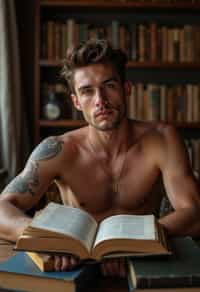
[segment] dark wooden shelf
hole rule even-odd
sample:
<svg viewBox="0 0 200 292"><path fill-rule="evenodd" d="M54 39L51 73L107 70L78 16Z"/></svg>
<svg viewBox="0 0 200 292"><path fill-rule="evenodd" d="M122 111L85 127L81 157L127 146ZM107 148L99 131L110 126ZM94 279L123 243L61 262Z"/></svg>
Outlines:
<svg viewBox="0 0 200 292"><path fill-rule="evenodd" d="M69 127L74 128L84 126L88 124L85 121L81 120L69 120L65 119L67 120L58 120L54 121L44 120L39 120L39 126L42 127ZM200 128L200 121L198 122L189 122L191 123L183 122L178 122L172 123L175 127L180 128L186 128L190 129Z"/></svg>
<svg viewBox="0 0 200 292"><path fill-rule="evenodd" d="M127 67L130 68L149 68L166 69L200 69L200 63L183 62L179 63L161 62L140 62L130 61L127 63Z"/></svg>
<svg viewBox="0 0 200 292"><path fill-rule="evenodd" d="M187 62L181 63L157 62L141 62L129 61L127 64L127 68L148 68L167 69L190 69L200 69L200 63L191 63ZM42 59L41 61L40 59L40 66L43 67L62 67L63 63L63 61L61 60L46 60Z"/></svg>
<svg viewBox="0 0 200 292"><path fill-rule="evenodd" d="M63 61L61 60L51 60L43 59L41 60L40 61L40 66L47 67L62 67L63 63Z"/></svg>
<svg viewBox="0 0 200 292"><path fill-rule="evenodd" d="M67 127L72 128L81 127L86 125L86 122L81 120L58 120L54 121L44 120L39 120L39 126L42 127Z"/></svg>
<svg viewBox="0 0 200 292"><path fill-rule="evenodd" d="M180 123L182 122L172 123L172 125L173 123L175 127L185 129L196 129L200 128L200 121L198 122L190 122L186 123L188 122L184 122Z"/></svg>
<svg viewBox="0 0 200 292"><path fill-rule="evenodd" d="M128 8L139 9L144 9L142 10L149 9L154 9L167 10L165 9L174 10L174 9L181 10L193 10L200 9L200 3L189 3L189 1L184 1L184 0L180 3L169 3L153 2L149 1L144 3L135 1L127 0L105 0L87 1L79 0L75 1L71 0L64 1L66 0L41 0L41 6L63 6L70 7L101 8L107 8L113 9L117 8L124 9Z"/></svg>

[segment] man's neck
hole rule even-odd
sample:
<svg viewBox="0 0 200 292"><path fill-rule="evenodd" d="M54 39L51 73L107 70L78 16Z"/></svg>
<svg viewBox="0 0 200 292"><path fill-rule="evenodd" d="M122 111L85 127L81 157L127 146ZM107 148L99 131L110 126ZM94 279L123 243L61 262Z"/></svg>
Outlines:
<svg viewBox="0 0 200 292"><path fill-rule="evenodd" d="M94 148L96 152L99 151L103 151L109 155L118 155L120 152L127 151L128 145L128 141L129 141L128 137L130 137L129 128L129 121L125 118L116 129L105 131L98 130L91 126L89 126L89 143L92 144L93 150Z"/></svg>

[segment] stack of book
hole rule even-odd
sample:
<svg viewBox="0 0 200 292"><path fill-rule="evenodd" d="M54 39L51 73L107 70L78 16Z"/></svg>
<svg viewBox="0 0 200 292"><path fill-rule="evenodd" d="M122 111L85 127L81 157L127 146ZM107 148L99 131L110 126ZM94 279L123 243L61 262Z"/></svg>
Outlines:
<svg viewBox="0 0 200 292"><path fill-rule="evenodd" d="M95 263L99 262L102 258L111 257L127 256L135 254L136 256L141 255L147 256L155 254L170 254L165 236L162 227L157 223L156 218L152 215L137 216L131 215L118 215L107 218L98 224L93 217L86 212L79 209L54 203L49 203L41 212L34 217L31 223L24 231L16 243L15 249L18 251L15 256L0 265L0 287L6 289L12 289L30 291L61 291L73 291L80 291L80 287L84 287L88 282L95 279L99 270ZM53 258L50 253L65 254L72 254L78 256L85 264L74 271L68 272L43 272L53 270Z"/></svg>
<svg viewBox="0 0 200 292"><path fill-rule="evenodd" d="M163 257L147 259L141 258L129 258L128 263L128 278L130 291L147 292L166 292L170 291L177 292L185 292L200 291L200 250L199 246L195 243L193 239L189 237L181 237L179 238L175 238L171 240L171 244L173 252L170 256L163 258Z"/></svg>
<svg viewBox="0 0 200 292"><path fill-rule="evenodd" d="M0 289L12 289L18 291L65 291L71 292L84 291L84 287L92 285L97 278L100 279L100 272L98 263L103 259L117 257L127 257L128 265L128 278L130 291L148 291L153 292L168 291L167 288L176 288L193 289L183 291L200 291L200 251L191 238L187 237L170 240L171 245L162 227L157 221L154 215L117 215L106 218L99 225L91 215L84 211L79 209L54 203L49 203L40 213L35 216L30 224L21 235L15 245L16 254L8 260L0 264ZM71 271L65 272L54 272L54 259L53 254L56 254L74 255L79 257L82 261L82 265Z"/></svg>

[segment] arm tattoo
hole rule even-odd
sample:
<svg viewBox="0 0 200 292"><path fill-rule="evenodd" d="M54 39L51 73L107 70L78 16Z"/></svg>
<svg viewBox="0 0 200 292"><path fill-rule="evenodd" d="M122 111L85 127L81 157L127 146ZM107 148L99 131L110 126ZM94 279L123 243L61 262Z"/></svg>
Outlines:
<svg viewBox="0 0 200 292"><path fill-rule="evenodd" d="M60 153L62 149L62 145L65 143L61 140L60 140L56 137L49 137L39 144L33 152L30 157L30 160L37 160L35 161L43 160L47 160L54 157Z"/></svg>
<svg viewBox="0 0 200 292"><path fill-rule="evenodd" d="M23 173L19 175L13 180L11 182L3 191L2 193L13 193L17 192L21 193L25 193L29 192L33 197L35 194L33 188L38 186L39 184L38 168L38 164L39 163L30 161Z"/></svg>
<svg viewBox="0 0 200 292"><path fill-rule="evenodd" d="M33 152L30 157L26 167L23 173L19 175L13 180L11 182L3 191L2 193L9 193L14 192L25 193L29 192L33 197L35 194L34 188L39 186L39 180L38 169L39 165L36 161L47 160L54 157L59 154L62 150L62 146L64 142L56 137L49 137L39 144Z"/></svg>

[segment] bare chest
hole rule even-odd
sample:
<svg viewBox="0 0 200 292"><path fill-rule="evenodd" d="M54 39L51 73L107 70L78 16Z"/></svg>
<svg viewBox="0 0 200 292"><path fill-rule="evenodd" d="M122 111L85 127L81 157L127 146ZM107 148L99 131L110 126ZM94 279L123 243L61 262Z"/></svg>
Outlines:
<svg viewBox="0 0 200 292"><path fill-rule="evenodd" d="M72 168L70 173L59 182L59 186L62 198L65 203L85 209L92 214L98 221L112 214L127 213L142 214L155 212L160 200L158 193L154 191L159 174L159 170L155 168L152 164L138 155L137 156L132 154L126 161L122 173L119 166L119 173L113 175L112 169L110 170L103 167L102 163L90 161L90 163L83 163L78 167Z"/></svg>

